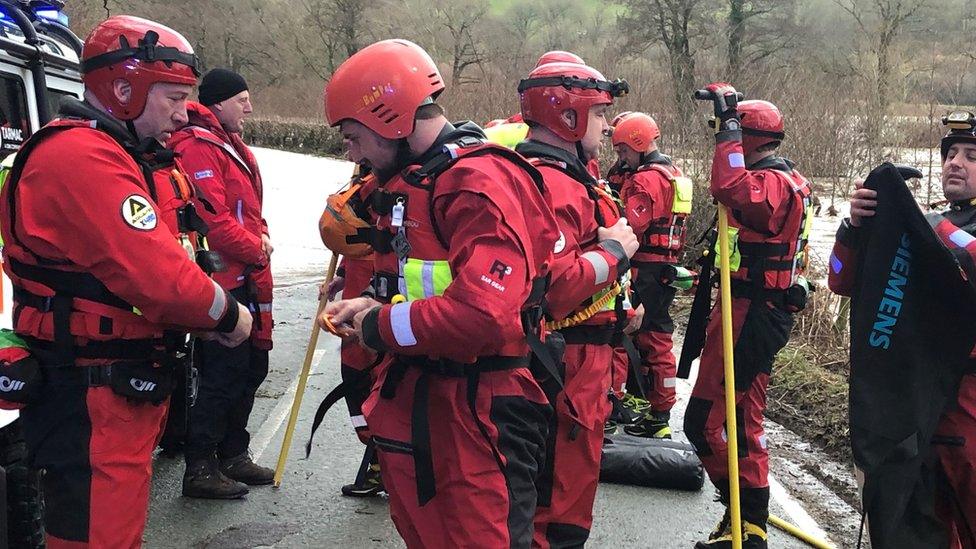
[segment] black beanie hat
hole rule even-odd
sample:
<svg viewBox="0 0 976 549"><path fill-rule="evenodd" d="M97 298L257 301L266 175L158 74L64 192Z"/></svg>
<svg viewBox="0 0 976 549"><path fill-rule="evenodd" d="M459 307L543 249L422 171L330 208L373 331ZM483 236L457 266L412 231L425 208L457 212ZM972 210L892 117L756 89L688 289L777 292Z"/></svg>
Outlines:
<svg viewBox="0 0 976 549"><path fill-rule="evenodd" d="M216 68L208 72L203 78L199 86L199 102L208 107L233 97L243 91L248 90L247 84L244 78L240 75L232 70L220 68Z"/></svg>

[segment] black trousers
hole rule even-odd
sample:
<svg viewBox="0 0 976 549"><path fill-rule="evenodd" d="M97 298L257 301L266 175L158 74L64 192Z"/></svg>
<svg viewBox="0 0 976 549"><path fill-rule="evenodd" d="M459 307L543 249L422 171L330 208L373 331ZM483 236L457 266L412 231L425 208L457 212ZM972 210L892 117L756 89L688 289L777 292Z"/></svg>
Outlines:
<svg viewBox="0 0 976 549"><path fill-rule="evenodd" d="M267 376L269 363L269 351L253 348L249 340L236 347L231 348L212 341L197 341L197 350L199 377L199 388L196 402L189 412L188 430L185 449L185 457L188 462L216 455L220 459L235 457L247 451L251 439L246 427L254 402L256 391ZM244 287L230 291L242 304L247 302Z"/></svg>

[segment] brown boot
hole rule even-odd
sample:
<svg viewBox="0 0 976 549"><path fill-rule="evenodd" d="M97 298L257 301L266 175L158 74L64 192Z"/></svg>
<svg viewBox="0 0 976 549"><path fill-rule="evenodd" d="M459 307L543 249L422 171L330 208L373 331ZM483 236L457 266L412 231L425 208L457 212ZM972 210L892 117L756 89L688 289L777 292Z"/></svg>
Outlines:
<svg viewBox="0 0 976 549"><path fill-rule="evenodd" d="M220 461L220 470L226 477L252 486L259 485L267 485L273 483L274 479L274 470L255 464L246 451L243 454Z"/></svg>
<svg viewBox="0 0 976 549"><path fill-rule="evenodd" d="M231 479L222 474L217 466L216 459L211 458L191 461L187 466L183 480L182 491L183 496L204 499L236 499L243 498L249 491L246 485Z"/></svg>

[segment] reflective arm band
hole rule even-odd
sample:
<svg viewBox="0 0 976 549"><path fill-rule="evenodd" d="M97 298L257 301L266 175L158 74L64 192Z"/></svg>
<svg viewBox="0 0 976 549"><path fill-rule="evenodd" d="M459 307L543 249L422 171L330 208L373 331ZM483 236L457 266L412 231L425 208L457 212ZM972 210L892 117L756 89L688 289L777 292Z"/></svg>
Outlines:
<svg viewBox="0 0 976 549"><path fill-rule="evenodd" d="M407 302L393 305L390 312L390 317L391 329L397 344L402 347L408 347L418 344L412 329L410 313L413 301Z"/></svg>
<svg viewBox="0 0 976 549"><path fill-rule="evenodd" d="M601 285L609 280L610 268L609 264L602 254L593 251L582 254L581 258L589 262L593 268L595 273L594 285Z"/></svg>

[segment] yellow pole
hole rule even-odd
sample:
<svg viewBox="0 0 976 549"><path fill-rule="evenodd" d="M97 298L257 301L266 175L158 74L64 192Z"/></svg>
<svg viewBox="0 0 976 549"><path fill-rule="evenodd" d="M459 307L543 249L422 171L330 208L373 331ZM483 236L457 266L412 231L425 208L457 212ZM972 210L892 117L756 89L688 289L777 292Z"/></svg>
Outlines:
<svg viewBox="0 0 976 549"><path fill-rule="evenodd" d="M317 318L328 302L327 291L323 291L319 301L317 312L313 319L311 333L297 388L284 437L282 443L275 471L274 482L274 487L278 488L281 484L286 461L308 377L312 360L317 344L320 329L317 323ZM334 277L338 262L338 254L333 251L326 277L325 284L326 288Z"/></svg>
<svg viewBox="0 0 976 549"><path fill-rule="evenodd" d="M769 519L769 523L792 535L798 539L817 549L835 549L835 547L824 540L815 537L804 532L795 526L776 516L770 514Z"/></svg>
<svg viewBox="0 0 976 549"><path fill-rule="evenodd" d="M742 529L739 489L739 479L736 414L735 409L735 378L734 374L732 308L730 285L730 252L727 208L722 204L718 204L719 220L720 298L721 305L725 390L727 447L728 447L728 467L730 494L731 525L734 549L742 549Z"/></svg>

